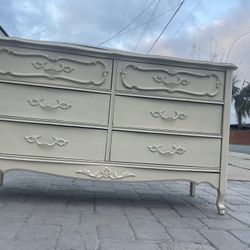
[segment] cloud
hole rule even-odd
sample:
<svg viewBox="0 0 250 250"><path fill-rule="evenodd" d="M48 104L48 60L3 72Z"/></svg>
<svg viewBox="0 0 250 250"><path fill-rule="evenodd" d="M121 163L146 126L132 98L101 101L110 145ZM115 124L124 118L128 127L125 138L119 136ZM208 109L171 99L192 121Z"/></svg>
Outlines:
<svg viewBox="0 0 250 250"><path fill-rule="evenodd" d="M58 41L85 44L96 45L115 34L133 19L154 0L76 0L72 1L66 0L2 0L0 7L0 20L1 24L11 36L24 37L31 36L32 39ZM239 78L250 80L250 42L250 33L237 40L240 36L250 30L250 1L240 0L220 1L216 0L204 1L197 0L195 1L186 1L153 49L151 54L158 54L173 57L189 58L213 61L226 61L231 45L232 47L228 61L236 63L239 67L238 74ZM146 53L173 14L181 0L161 1L154 15L156 17L164 13L162 16L150 22L136 51L140 53ZM158 1L155 0L151 6L136 20L125 29L125 34L116 37L103 45L108 47L134 51L145 26L138 26L148 21ZM197 7L193 12L192 10L199 3Z"/></svg>

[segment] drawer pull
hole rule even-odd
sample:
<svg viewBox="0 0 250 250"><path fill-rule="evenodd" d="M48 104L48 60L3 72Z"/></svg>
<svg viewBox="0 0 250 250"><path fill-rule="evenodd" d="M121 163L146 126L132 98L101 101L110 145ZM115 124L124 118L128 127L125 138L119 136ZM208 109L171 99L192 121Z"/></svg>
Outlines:
<svg viewBox="0 0 250 250"><path fill-rule="evenodd" d="M170 150L163 151L162 149L162 145L147 145L148 149L152 152L157 152L163 155L168 155L166 156L170 155L179 154L184 154L186 152L182 147L178 146L172 145L172 149Z"/></svg>
<svg viewBox="0 0 250 250"><path fill-rule="evenodd" d="M48 103L44 103L44 99L32 98L33 99L29 99L28 102L33 106L39 106L43 109L50 110L58 109L60 108L64 110L68 109L72 106L71 105L66 103L67 102L60 102L57 98L56 103L57 104L53 105Z"/></svg>
<svg viewBox="0 0 250 250"><path fill-rule="evenodd" d="M45 147L52 147L56 145L61 146L67 145L66 144L70 141L66 140L62 139L63 138L58 138L54 136L52 137L53 139L54 140L50 143L45 142L41 142L39 139L42 137L40 136L27 136L25 137L24 137L27 142L32 144L35 143L40 146Z"/></svg>
<svg viewBox="0 0 250 250"><path fill-rule="evenodd" d="M174 111L174 114L168 114L167 111L150 111L151 115L156 118L160 117L165 120L176 120L178 119L183 120L188 118L188 115L187 115L183 113L179 113L176 111Z"/></svg>

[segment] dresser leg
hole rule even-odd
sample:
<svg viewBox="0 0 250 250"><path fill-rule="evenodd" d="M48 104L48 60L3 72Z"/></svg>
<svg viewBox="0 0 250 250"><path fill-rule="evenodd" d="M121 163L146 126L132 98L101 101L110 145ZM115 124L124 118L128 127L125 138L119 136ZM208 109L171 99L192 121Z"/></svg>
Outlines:
<svg viewBox="0 0 250 250"><path fill-rule="evenodd" d="M0 171L0 186L3 185L4 173Z"/></svg>
<svg viewBox="0 0 250 250"><path fill-rule="evenodd" d="M218 212L220 215L224 215L225 213L225 207L223 203L224 203L224 194L219 190L217 190L218 194L217 195L217 199L216 204Z"/></svg>
<svg viewBox="0 0 250 250"><path fill-rule="evenodd" d="M195 196L195 194L196 184L194 182L190 182L190 194L191 196Z"/></svg>

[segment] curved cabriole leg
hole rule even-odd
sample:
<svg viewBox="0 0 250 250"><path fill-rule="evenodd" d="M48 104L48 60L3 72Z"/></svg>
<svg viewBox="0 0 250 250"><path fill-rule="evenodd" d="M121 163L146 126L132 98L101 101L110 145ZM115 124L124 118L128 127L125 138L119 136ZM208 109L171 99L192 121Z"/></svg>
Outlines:
<svg viewBox="0 0 250 250"><path fill-rule="evenodd" d="M196 184L194 182L190 182L190 196L195 196L195 192Z"/></svg>
<svg viewBox="0 0 250 250"><path fill-rule="evenodd" d="M218 192L217 196L216 207L217 205L218 212L220 215L224 215L225 213L225 207L223 203L224 201L224 194L220 192L222 191L218 190L216 191Z"/></svg>
<svg viewBox="0 0 250 250"><path fill-rule="evenodd" d="M4 173L0 171L0 187L3 183L4 175Z"/></svg>

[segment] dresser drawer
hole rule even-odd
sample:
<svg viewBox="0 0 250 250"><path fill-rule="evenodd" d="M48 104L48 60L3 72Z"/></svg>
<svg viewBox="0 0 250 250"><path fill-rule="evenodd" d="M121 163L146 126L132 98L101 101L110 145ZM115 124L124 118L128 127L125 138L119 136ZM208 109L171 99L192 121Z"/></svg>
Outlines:
<svg viewBox="0 0 250 250"><path fill-rule="evenodd" d="M116 96L115 103L114 126L120 127L141 128L161 130L166 130L183 131L203 133L212 133L221 134L222 105L205 104L185 102L139 98L126 97L122 96Z"/></svg>
<svg viewBox="0 0 250 250"><path fill-rule="evenodd" d="M86 129L58 126L30 124L26 123L4 122L0 122L0 154L10 154L30 156L41 157L69 158L72 159L97 160L104 160L106 141L106 131L102 130Z"/></svg>
<svg viewBox="0 0 250 250"><path fill-rule="evenodd" d="M122 61L118 61L117 74L117 90L133 93L137 93L173 97L193 99L197 99L218 101L222 101L224 96L224 72L190 68L176 67L164 65L149 64L134 62Z"/></svg>
<svg viewBox="0 0 250 250"><path fill-rule="evenodd" d="M212 138L203 138L187 136L179 136L155 134L150 134L130 132L121 132L115 131L112 136L111 161L158 164L171 165L191 166L196 167L218 169L220 162L220 156L221 140Z"/></svg>
<svg viewBox="0 0 250 250"><path fill-rule="evenodd" d="M109 95L80 92L48 88L25 86L26 85L8 84L0 83L0 115L9 116L14 116L24 118L39 119L54 120L75 123L82 123L102 125L107 125L108 121L109 103ZM11 95L15 98L10 98Z"/></svg>
<svg viewBox="0 0 250 250"><path fill-rule="evenodd" d="M111 81L111 76L112 60L107 59L83 56L64 53L60 53L48 51L28 49L13 47L0 47L0 78L5 79L38 83L50 84L80 88L110 89Z"/></svg>

